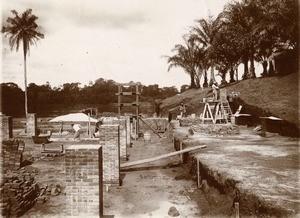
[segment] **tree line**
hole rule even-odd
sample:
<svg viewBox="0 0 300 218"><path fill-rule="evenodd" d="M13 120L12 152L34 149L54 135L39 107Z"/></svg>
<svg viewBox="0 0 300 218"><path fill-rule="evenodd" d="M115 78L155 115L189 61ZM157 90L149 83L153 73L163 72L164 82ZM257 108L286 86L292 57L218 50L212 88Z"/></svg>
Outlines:
<svg viewBox="0 0 300 218"><path fill-rule="evenodd" d="M43 85L37 85L34 83L30 83L27 88L28 102L28 113L38 113L42 110L46 112L50 113L54 106L56 109L69 108L78 108L74 106L82 105L83 109L92 105L105 105L117 103L117 98L116 94L118 91L118 83L112 80L106 80L102 78L98 78L95 82L91 82L83 87L80 87L80 83L66 83L60 86L52 88L49 82ZM9 83L0 83L1 99L1 110L5 115L16 116L21 116L25 114L24 106L25 92L16 84L11 82ZM161 88L156 84L147 86L140 84L140 91L141 92L140 99L141 102L148 102L154 105L155 99L164 99L175 95L179 93L177 88L174 86ZM128 86L123 88L124 91L128 91L135 90L135 87ZM124 97L124 101L130 102L135 100Z"/></svg>
<svg viewBox="0 0 300 218"><path fill-rule="evenodd" d="M206 19L200 19L195 21L195 25L190 27L188 33L183 36L184 43L175 45L172 51L173 55L166 56L169 66L168 71L174 67L181 67L190 77L190 84L189 88L201 88L200 81L203 75L203 82L202 87L207 87L215 81L215 74L214 69L218 70L219 74L222 78L221 83L223 84L227 83L226 77L229 73L230 82L234 82L238 80L238 65L244 64L244 71L242 75L242 79L255 78L256 74L254 64L255 61L261 63L263 68L262 76L272 76L277 75L272 61L278 54L287 57L283 62L291 61L291 57L295 63L283 65L286 67L297 66L293 70L297 69L299 28L298 23L298 2L294 0L274 0L270 1L262 0L243 0L229 3L225 5L222 12L216 17L210 16ZM288 73L290 69L283 69L284 73ZM208 83L208 72L210 70L210 80Z"/></svg>

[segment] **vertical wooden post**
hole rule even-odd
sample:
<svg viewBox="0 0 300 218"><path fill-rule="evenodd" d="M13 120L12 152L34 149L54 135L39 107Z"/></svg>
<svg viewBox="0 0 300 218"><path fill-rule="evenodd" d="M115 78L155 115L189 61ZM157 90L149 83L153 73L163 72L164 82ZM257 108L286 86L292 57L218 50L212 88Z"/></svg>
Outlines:
<svg viewBox="0 0 300 218"><path fill-rule="evenodd" d="M122 108L121 103L121 85L118 85L118 115L120 118L121 114L121 106Z"/></svg>
<svg viewBox="0 0 300 218"><path fill-rule="evenodd" d="M198 159L196 159L197 163L197 185L199 189L200 185L201 179L200 172L200 165L199 167L200 164Z"/></svg>
<svg viewBox="0 0 300 218"><path fill-rule="evenodd" d="M180 158L182 164L183 162L183 155L184 154L180 153ZM180 147L180 152L182 149L182 143L183 142L179 141Z"/></svg>
<svg viewBox="0 0 300 218"><path fill-rule="evenodd" d="M138 133L139 135L139 86L140 85L136 84L136 118L137 116L136 121L136 134L137 138L139 137Z"/></svg>

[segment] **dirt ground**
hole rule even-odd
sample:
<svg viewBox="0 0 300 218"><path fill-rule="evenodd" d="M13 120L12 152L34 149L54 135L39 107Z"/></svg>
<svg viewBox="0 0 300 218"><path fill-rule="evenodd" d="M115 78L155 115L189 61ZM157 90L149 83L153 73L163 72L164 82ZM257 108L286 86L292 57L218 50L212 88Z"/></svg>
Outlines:
<svg viewBox="0 0 300 218"><path fill-rule="evenodd" d="M190 175L186 165L180 163L180 156L174 156L151 163L136 166L131 168L121 170L122 186L114 186L108 187L108 191L104 188L103 198L104 200L104 215L113 215L116 217L172 217L168 215L169 208L173 206L179 211L179 217L199 217L214 216L229 217L233 215L232 200L221 194L215 189L207 186L205 189L198 189L197 184ZM34 176L40 187L50 187L59 186L61 193L55 196L48 193L47 198L45 203L37 203L21 217L66 217L64 210L66 204L65 187L64 179L65 175L64 156L56 157L42 157L40 151L40 145L34 144L30 139L26 139L25 155L25 159L33 162L25 167L28 170L36 170L39 172ZM144 142L143 137L133 142L132 147L128 147L129 158L128 162L155 156L166 153L175 151L172 141L166 137L160 138L152 133L151 138L151 142ZM97 141L84 140L79 142L67 141L56 141L45 145L47 149L59 149L63 143L66 148L75 143L93 143L97 144Z"/></svg>

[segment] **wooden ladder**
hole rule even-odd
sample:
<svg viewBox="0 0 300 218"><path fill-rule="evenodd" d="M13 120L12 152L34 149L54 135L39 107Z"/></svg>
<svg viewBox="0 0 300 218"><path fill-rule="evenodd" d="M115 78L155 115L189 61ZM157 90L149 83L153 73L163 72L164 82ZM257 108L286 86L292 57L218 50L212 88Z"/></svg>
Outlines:
<svg viewBox="0 0 300 218"><path fill-rule="evenodd" d="M221 110L222 118L224 119L226 123L231 122L231 120L232 112L228 101L226 100L227 101L222 101L220 107L221 105Z"/></svg>

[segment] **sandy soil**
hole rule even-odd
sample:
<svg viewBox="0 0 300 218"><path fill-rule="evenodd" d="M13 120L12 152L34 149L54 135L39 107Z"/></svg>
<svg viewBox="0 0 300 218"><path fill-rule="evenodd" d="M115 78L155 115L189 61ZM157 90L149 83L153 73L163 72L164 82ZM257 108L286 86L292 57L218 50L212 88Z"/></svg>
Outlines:
<svg viewBox="0 0 300 218"><path fill-rule="evenodd" d="M132 168L123 169L121 173L122 181L122 186L110 186L107 192L104 187L104 215L115 215L115 217L169 217L168 212L170 207L174 206L179 212L179 217L194 217L217 216L228 217L232 212L232 201L225 196L220 194L216 189L207 187L203 190L197 188L197 184L189 174L189 170L186 165L181 165L179 155L163 159L155 162L136 166ZM61 193L55 197L48 192L46 203L38 203L21 217L65 217L64 208L66 204L65 199L65 184L64 180L65 176L64 156L58 157L42 157L40 153L40 145L33 144L31 139L26 139L25 159L33 161L31 165L26 166L27 170L34 169L38 170L38 174L34 177L40 187L60 185ZM129 158L128 162L171 152L175 151L172 141L166 137L162 138L151 134L151 142L144 142L143 138L133 142L132 147L128 148ZM59 149L62 143L66 147L76 143L97 143L97 140L76 142L70 141L57 141L47 144L46 147Z"/></svg>

